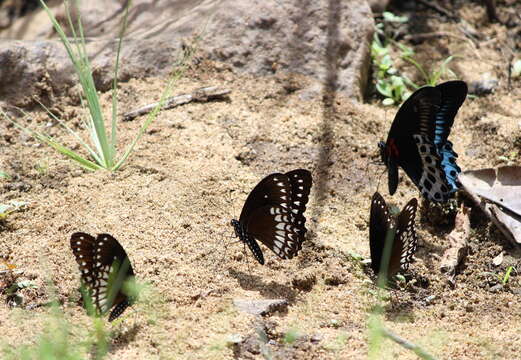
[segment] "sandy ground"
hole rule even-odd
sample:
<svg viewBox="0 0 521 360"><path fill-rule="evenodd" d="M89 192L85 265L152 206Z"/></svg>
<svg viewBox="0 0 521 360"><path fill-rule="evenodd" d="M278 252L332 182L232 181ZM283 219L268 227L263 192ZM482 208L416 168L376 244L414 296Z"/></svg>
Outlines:
<svg viewBox="0 0 521 360"><path fill-rule="evenodd" d="M377 141L385 139L396 109L381 107L376 101L358 106L340 94L325 94L314 91L313 80L288 74L262 78L234 74L221 64L202 62L187 73L174 90L179 95L200 87L215 85L231 89L230 100L191 104L160 113L122 170L115 173L85 171L5 123L0 123L1 168L16 178L2 181L1 204L11 199L30 202L26 210L10 215L0 229L0 252L21 271L18 280L33 280L37 289L22 289L25 310L8 306L5 292L0 295L0 330L3 347L31 344L48 325L50 309L44 305L56 296L67 320L74 325L73 337L80 338L90 321L78 303L79 272L68 243L72 232L110 233L120 241L130 257L138 279L150 284L145 301L127 310L123 321L113 326L114 336L109 359L261 359L264 355L248 351L247 345L227 345L230 336L238 334L245 339L256 338L255 327L263 326L274 344L266 345L274 359L328 359L365 358L368 350L367 318L376 301L375 288L366 269L351 254L369 255L368 228L370 198L377 187L387 200L401 207L419 192L403 174L396 196L388 196L384 167L378 165ZM510 265L519 265L519 255L478 209L472 209L471 249L452 289L439 269L441 256L448 245L445 237L453 225L450 217L446 223L433 222L427 210L417 217L420 246L410 270L412 282L405 290L395 290L385 307L385 325L401 336L421 345L439 359L520 359L521 278L514 272L508 286L496 292L490 290ZM452 69L465 78L478 71L496 70L501 83L492 95L466 99L450 135L463 170L502 165L506 156L514 163L518 162L521 95L518 79L508 91L504 70L498 71L501 52L493 45L476 49L457 39L443 38L435 41L463 57L454 61ZM281 261L265 247L266 266L259 266L241 243L233 243L230 219L237 218L247 194L263 176L276 171L288 171L300 167L312 170L314 181L307 213L309 234L301 253L292 261ZM124 111L158 100L166 79L133 80L121 85L120 108ZM259 318L237 311L232 299L268 299L285 298L290 302L286 311ZM48 127L49 118L41 111L19 121L50 133L71 146L75 141L57 126ZM78 130L80 108L69 99L58 99L52 108ZM385 343L382 358L415 359L415 355L390 342ZM144 119L120 123L120 141L128 145ZM300 335L291 345L282 343L287 331ZM491 260L504 250L506 260L496 268ZM498 32L499 25L483 25L482 31ZM101 96L109 115L110 93ZM433 17L434 26L453 26ZM482 10L471 3L468 16ZM433 43L417 45L417 53ZM472 57L477 51L482 61Z"/></svg>

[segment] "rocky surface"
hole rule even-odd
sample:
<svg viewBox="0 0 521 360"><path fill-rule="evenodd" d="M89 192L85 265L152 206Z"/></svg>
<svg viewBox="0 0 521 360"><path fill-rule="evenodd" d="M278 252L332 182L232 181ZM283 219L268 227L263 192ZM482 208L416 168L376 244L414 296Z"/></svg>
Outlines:
<svg viewBox="0 0 521 360"><path fill-rule="evenodd" d="M314 1L295 0L282 2L276 0L239 2L231 0L162 0L154 2L135 0L129 15L129 25L122 52L121 81L133 77L167 74L181 54L193 47L200 49L202 56L228 63L235 71L263 75L284 71L300 73L317 78L331 90L337 90L356 100L361 100L367 83L370 57L369 48L374 26L371 10L365 1L352 0L339 2L326 0ZM47 102L56 94L62 94L76 83L72 66L44 11L37 10L24 17L15 20L10 28L0 33L0 74L4 84L0 89L0 99L19 106L33 104L35 100ZM87 49L92 58L95 80L99 90L105 91L110 88L113 74L114 56L124 8L116 1L93 0L83 3L80 9L72 14L82 14L87 40ZM54 7L53 11L60 22L66 25L64 8Z"/></svg>
<svg viewBox="0 0 521 360"><path fill-rule="evenodd" d="M274 299L252 300L248 300L234 299L233 304L240 310L244 312L248 313L252 315L266 315L274 311L282 311L286 310L288 305L288 301L284 299Z"/></svg>

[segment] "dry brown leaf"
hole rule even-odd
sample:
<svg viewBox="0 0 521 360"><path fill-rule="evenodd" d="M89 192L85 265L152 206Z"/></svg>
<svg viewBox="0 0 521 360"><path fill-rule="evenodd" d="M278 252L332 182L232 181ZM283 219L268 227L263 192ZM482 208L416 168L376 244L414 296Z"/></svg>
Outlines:
<svg viewBox="0 0 521 360"><path fill-rule="evenodd" d="M458 177L465 190L471 197L482 209L485 213L498 227L511 242L517 245L521 244L521 167L517 166L508 166L495 169L483 169L464 172Z"/></svg>

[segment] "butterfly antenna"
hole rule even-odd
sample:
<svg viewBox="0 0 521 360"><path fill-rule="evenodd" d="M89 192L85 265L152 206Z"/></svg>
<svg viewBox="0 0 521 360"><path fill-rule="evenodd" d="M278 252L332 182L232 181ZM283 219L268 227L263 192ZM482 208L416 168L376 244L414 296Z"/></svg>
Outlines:
<svg viewBox="0 0 521 360"><path fill-rule="evenodd" d="M369 171L369 166L373 165L380 166L384 165L384 163L380 160L372 161L372 160L368 158L366 162L366 166L364 172L367 175ZM379 175L377 183L377 190L378 190L382 174L385 172L386 168L385 166L381 174ZM370 178L372 179L373 177L371 176ZM373 182L371 181L370 181L371 183Z"/></svg>
<svg viewBox="0 0 521 360"><path fill-rule="evenodd" d="M239 242L241 242L240 238L239 240L235 240L230 242L224 241L224 244L222 254L221 263L224 263L224 261L228 252L228 247ZM226 238L231 239L235 239L236 237L234 232L232 232L232 234L228 236L226 236Z"/></svg>

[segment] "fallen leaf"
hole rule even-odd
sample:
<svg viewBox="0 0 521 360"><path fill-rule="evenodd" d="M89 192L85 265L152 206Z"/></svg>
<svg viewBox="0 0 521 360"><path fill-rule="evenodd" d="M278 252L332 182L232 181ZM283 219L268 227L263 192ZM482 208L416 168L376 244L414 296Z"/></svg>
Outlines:
<svg viewBox="0 0 521 360"><path fill-rule="evenodd" d="M504 257L504 255L502 251L500 254L495 257L494 257L492 261L493 265L498 266L502 264Z"/></svg>
<svg viewBox="0 0 521 360"><path fill-rule="evenodd" d="M517 166L507 166L496 169L486 169L467 171L460 175L459 179L462 184L464 189L511 242L517 245L521 244L521 167Z"/></svg>

